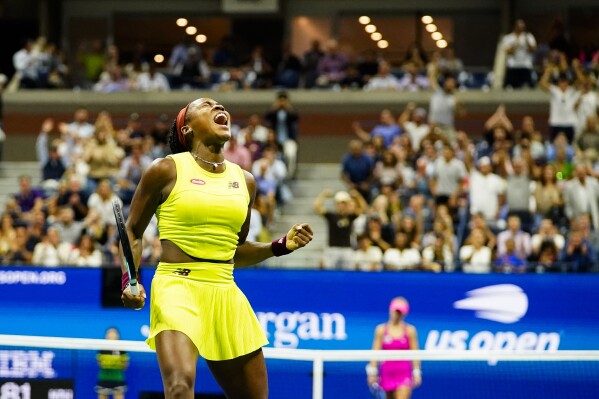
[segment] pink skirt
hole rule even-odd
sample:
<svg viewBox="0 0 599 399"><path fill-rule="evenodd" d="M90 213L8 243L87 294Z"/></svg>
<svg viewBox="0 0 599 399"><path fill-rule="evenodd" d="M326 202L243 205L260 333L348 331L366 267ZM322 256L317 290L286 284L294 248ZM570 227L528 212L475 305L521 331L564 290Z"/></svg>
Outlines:
<svg viewBox="0 0 599 399"><path fill-rule="evenodd" d="M413 386L412 371L412 365L410 361L388 361L382 363L380 369L380 385L385 392L394 392L397 388L405 386L410 388Z"/></svg>

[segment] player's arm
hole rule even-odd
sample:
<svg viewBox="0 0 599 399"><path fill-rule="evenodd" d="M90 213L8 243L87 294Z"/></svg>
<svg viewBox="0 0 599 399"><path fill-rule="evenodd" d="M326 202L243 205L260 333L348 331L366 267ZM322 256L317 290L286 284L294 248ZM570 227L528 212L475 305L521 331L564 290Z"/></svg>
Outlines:
<svg viewBox="0 0 599 399"><path fill-rule="evenodd" d="M366 367L366 370L369 386L378 380L378 362L375 360L371 360ZM372 350L382 350L382 344L384 332L384 324L381 324L376 327L373 341L372 346Z"/></svg>
<svg viewBox="0 0 599 399"><path fill-rule="evenodd" d="M407 325L407 334L410 346L410 350L419 350L419 345L417 336L417 332L415 327L411 325ZM420 385L421 381L421 365L420 360L413 360L412 365L413 363L413 371L414 385L416 386Z"/></svg>
<svg viewBox="0 0 599 399"><path fill-rule="evenodd" d="M295 224L287 234L287 235L278 240L268 243L246 241L249 229L251 217L251 210L255 199L257 187L254 177L249 172L244 171L247 186L250 197L246 219L238 235L239 239L234 258L235 267L241 267L253 265L261 262L273 256L280 256L305 246L312 240L313 233L311 227L307 224Z"/></svg>

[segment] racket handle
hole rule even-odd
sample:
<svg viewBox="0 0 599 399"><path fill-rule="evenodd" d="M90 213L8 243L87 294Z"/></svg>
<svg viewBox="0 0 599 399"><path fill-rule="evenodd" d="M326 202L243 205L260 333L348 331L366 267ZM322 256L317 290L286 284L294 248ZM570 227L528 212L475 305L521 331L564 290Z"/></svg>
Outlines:
<svg viewBox="0 0 599 399"><path fill-rule="evenodd" d="M139 288L136 279L132 279L130 282L130 290L132 294L136 296L139 295Z"/></svg>

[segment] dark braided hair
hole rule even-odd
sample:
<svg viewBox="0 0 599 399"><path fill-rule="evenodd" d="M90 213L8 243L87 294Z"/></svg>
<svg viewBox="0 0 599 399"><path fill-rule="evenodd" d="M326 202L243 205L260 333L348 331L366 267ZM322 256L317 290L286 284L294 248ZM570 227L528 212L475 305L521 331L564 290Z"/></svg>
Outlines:
<svg viewBox="0 0 599 399"><path fill-rule="evenodd" d="M178 136L176 124L176 119L172 124L170 130L169 129L168 141L170 148L172 154L175 154L185 152L190 150L180 142Z"/></svg>

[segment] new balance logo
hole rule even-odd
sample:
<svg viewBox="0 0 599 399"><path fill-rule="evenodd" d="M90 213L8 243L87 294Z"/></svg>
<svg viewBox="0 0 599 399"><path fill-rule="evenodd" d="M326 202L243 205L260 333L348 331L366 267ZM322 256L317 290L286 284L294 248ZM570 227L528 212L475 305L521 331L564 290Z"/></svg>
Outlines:
<svg viewBox="0 0 599 399"><path fill-rule="evenodd" d="M475 311L475 316L479 318L485 319L507 324L514 323L520 320L526 314L528 307L528 298L526 294L520 287L510 284L499 284L485 287L466 292L467 298L454 302L454 308L459 309Z"/></svg>
<svg viewBox="0 0 599 399"><path fill-rule="evenodd" d="M173 274L176 274L182 276L187 276L189 275L191 271L190 269L178 268L177 270L173 271Z"/></svg>
<svg viewBox="0 0 599 399"><path fill-rule="evenodd" d="M239 188L239 182L235 181L231 182L229 182L228 187L229 189L234 188L236 189Z"/></svg>

